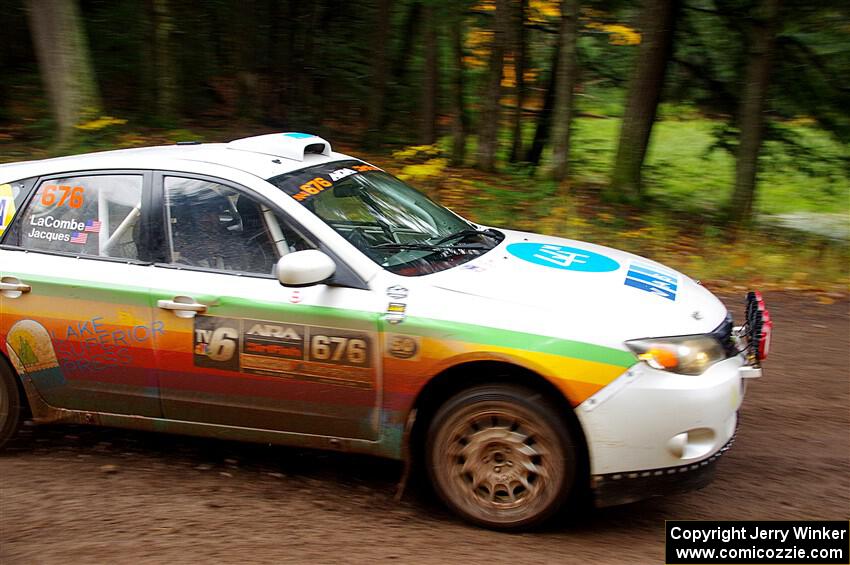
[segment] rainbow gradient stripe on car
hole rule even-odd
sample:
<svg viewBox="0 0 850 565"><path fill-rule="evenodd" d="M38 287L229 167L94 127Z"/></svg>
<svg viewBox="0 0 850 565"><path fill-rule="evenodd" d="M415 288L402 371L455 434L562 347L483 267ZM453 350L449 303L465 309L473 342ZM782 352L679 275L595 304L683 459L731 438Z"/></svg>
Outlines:
<svg viewBox="0 0 850 565"><path fill-rule="evenodd" d="M90 395L100 395L104 412L122 413L132 409L153 417L160 416L154 406L159 395L168 396L170 388L191 387L192 393L231 399L241 397L240 403L259 401L264 389L245 385L245 378L259 383L286 379L291 386L285 392L269 390L265 393L278 402L301 397L297 376L270 376L196 366L193 360L194 319L167 317L160 321L150 319L147 287L96 287L103 300L95 301L83 298L90 290L84 281L69 279L30 279L38 291L22 310L11 300L5 315L44 327L44 333L16 331L14 325L8 336L0 335L0 347L20 360L21 367L48 403L72 408L85 405ZM385 348L380 379L376 375L368 388L383 387L383 424L393 429L380 430L391 441L381 446L381 453L397 455L401 452L401 429L419 391L430 379L451 366L474 361L507 361L549 378L575 407L611 382L636 361L632 354L609 348L546 336L427 318L409 317L400 325L388 324L376 313L283 303L265 304L246 299L231 299L217 306L216 317L265 318L274 323L323 325L333 329L343 317L350 328L351 319L358 319L360 329L374 333L378 341L388 344L388 337L412 339L417 353L405 359ZM359 395L343 382L337 382L322 395L326 403L360 413L361 426L368 427L373 408L370 395ZM127 406L123 399L120 406L100 388L111 380L98 369L103 365L121 363L126 379L123 388L135 388L139 406ZM53 289L70 287L77 289L77 296L61 295L64 305L56 312ZM156 376L157 356L169 369ZM120 309L112 319L102 314L120 303ZM47 354L57 362L45 368L40 360ZM340 431L317 429L314 433L332 435Z"/></svg>

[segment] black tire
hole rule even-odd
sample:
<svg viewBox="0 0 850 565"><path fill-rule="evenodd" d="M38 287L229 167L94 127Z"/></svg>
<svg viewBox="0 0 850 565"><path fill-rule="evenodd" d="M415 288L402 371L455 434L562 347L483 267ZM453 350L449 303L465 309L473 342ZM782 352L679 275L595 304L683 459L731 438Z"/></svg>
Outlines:
<svg viewBox="0 0 850 565"><path fill-rule="evenodd" d="M16 381L17 378L0 355L0 451L5 447L16 435L23 423L24 408Z"/></svg>
<svg viewBox="0 0 850 565"><path fill-rule="evenodd" d="M494 384L474 387L461 391L443 404L430 422L425 447L425 458L428 475L435 491L447 506L465 520L484 527L501 530L522 530L538 525L557 512L570 495L576 482L578 451L563 418L539 392L510 384Z"/></svg>

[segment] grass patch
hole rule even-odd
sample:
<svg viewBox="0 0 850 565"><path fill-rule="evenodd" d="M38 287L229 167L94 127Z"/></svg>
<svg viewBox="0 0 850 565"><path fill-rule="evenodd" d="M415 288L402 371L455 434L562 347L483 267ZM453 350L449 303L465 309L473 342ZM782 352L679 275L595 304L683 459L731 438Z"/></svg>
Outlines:
<svg viewBox="0 0 850 565"><path fill-rule="evenodd" d="M710 151L718 122L701 118L697 119L659 121L654 127L644 172L644 178L647 196L667 208L694 213L718 210L730 198L734 181L735 163L733 156L722 150ZM815 163L800 163L788 148L772 142L767 143L760 164L761 168L755 210L760 214L769 215L795 212L850 213L850 179L847 174L845 161L850 160L850 151L823 131L804 125L788 125L793 135L817 157ZM620 127L620 119L577 118L574 131L573 170L576 183L600 185L607 183L616 150L616 143Z"/></svg>
<svg viewBox="0 0 850 565"><path fill-rule="evenodd" d="M479 178L472 185L476 191L463 201L448 202L455 210L479 223L577 239L628 251L666 264L716 288L738 291L751 286L766 289L807 290L846 293L850 284L850 246L847 242L770 225L750 232L732 233L703 217L684 217L671 210L645 211L601 203L594 191L571 190L564 195L549 186L528 192L503 177ZM439 201L447 190L438 187L430 191ZM448 170L447 176L465 173Z"/></svg>

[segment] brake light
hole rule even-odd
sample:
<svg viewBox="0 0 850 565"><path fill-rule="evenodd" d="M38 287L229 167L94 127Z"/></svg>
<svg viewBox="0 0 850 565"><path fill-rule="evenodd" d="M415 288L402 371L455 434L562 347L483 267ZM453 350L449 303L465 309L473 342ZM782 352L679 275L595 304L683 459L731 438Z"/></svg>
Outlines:
<svg viewBox="0 0 850 565"><path fill-rule="evenodd" d="M762 313L762 323L758 346L758 357L760 361L766 359L769 353L772 335L773 322L770 317L769 311L765 310Z"/></svg>

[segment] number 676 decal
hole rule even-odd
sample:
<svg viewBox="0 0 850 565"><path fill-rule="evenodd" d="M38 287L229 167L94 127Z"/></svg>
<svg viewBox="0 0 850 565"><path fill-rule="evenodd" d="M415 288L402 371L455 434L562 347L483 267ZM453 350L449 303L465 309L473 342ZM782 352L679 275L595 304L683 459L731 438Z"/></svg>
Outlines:
<svg viewBox="0 0 850 565"><path fill-rule="evenodd" d="M366 340L361 338L354 338L316 334L311 337L310 356L312 360L324 362L337 362L355 365L366 366L368 362L368 344Z"/></svg>
<svg viewBox="0 0 850 565"><path fill-rule="evenodd" d="M42 186L41 195L41 205L47 207L55 205L60 206L68 205L71 208L80 208L84 202L84 188L80 186L75 186L55 185L50 184Z"/></svg>

